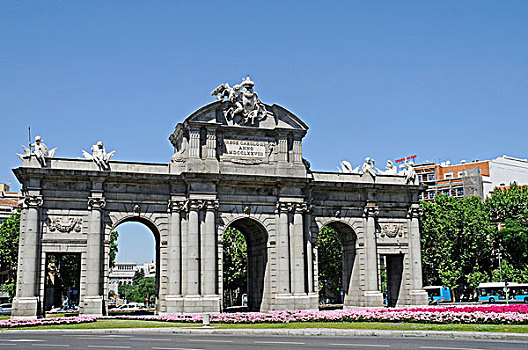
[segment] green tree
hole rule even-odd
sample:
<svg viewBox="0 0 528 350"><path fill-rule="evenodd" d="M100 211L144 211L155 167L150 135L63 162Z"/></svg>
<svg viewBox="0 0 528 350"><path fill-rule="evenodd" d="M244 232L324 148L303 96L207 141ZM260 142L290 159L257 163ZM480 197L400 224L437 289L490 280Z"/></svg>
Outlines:
<svg viewBox="0 0 528 350"><path fill-rule="evenodd" d="M18 255L18 250L20 226L20 214L16 213L1 224L0 229L0 271L7 271L7 280L0 288L3 291L7 292L11 300L15 296L16 274Z"/></svg>
<svg viewBox="0 0 528 350"><path fill-rule="evenodd" d="M140 269L135 271L132 282L134 284L132 285L137 285L139 281L145 278L145 273L143 269L141 267Z"/></svg>
<svg viewBox="0 0 528 350"><path fill-rule="evenodd" d="M110 242L109 263L109 267L112 268L115 266L115 259L118 252L118 243L117 243L119 235L118 231L112 231L110 235Z"/></svg>
<svg viewBox="0 0 528 350"><path fill-rule="evenodd" d="M342 287L342 252L341 245L342 245L339 233L329 226L325 226L318 235L318 258L319 264L318 268L319 276L319 294L320 298L325 298L330 297L335 299L339 294L340 290Z"/></svg>
<svg viewBox="0 0 528 350"><path fill-rule="evenodd" d="M494 227L489 218L489 214L484 204L479 197L474 196L463 199L440 195L432 202L421 202L423 213L420 223L422 236L421 240L422 246L422 260L424 279L424 283L430 285L440 284L450 287L453 291L457 300L460 298L459 293L475 287L475 282L489 278L493 248L493 235ZM469 278L472 283L467 283Z"/></svg>
<svg viewBox="0 0 528 350"><path fill-rule="evenodd" d="M495 249L500 249L503 255L502 266L503 277L508 277L511 282L526 282L528 275L528 187L524 186L519 186L514 182L507 188L496 188L492 193L490 197L486 199L485 203L491 219L496 225L493 234L493 240ZM497 281L500 280L498 266L498 262L494 262L493 280Z"/></svg>
<svg viewBox="0 0 528 350"><path fill-rule="evenodd" d="M223 276L224 294L226 305L234 305L233 297L235 293L239 295L247 292L247 246L246 241L242 233L233 227L229 227L224 231L223 244Z"/></svg>

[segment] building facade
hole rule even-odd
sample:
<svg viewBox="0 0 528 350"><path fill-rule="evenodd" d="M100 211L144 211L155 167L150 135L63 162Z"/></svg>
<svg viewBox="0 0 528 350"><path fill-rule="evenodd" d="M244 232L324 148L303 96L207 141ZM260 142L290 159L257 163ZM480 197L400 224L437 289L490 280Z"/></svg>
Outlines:
<svg viewBox="0 0 528 350"><path fill-rule="evenodd" d="M174 154L168 163L142 163L110 161L101 141L92 147L92 155L85 151L86 160L44 157L30 153L21 156L24 165L13 170L22 185L23 203L17 290L13 313L17 318L42 315L43 278L45 255L60 252L79 255L81 260L80 293L80 313L87 315L105 314L110 272L109 267L110 233L121 223L129 221L141 222L150 228L156 240L156 307L159 314L186 312L215 312L223 309L223 234L228 227L235 227L244 234L248 248L248 306L249 310L318 309L318 234L324 226L330 226L340 233L343 252L343 272L344 306L382 306L384 301L380 283L380 255L387 256L389 298L393 305L421 305L427 303L427 295L422 286L418 195L425 189L413 177L366 172L355 174L313 171L302 155L302 142L308 128L303 121L282 106L263 104L252 90L253 83L247 79L235 89L226 84L215 89L218 100L199 109L179 124L169 138L174 148Z"/></svg>
<svg viewBox="0 0 528 350"><path fill-rule="evenodd" d="M431 201L439 194L449 195L453 197L462 198L475 195L484 198L490 196L493 191L496 187L500 187L509 186L513 181L520 185L524 185L528 184L528 160L524 159L516 158L505 155L494 159L482 161L476 160L470 162L462 161L458 164L452 164L448 161L439 164L435 163L428 163L420 164L415 167L419 182L427 185L427 189L420 195L420 200Z"/></svg>

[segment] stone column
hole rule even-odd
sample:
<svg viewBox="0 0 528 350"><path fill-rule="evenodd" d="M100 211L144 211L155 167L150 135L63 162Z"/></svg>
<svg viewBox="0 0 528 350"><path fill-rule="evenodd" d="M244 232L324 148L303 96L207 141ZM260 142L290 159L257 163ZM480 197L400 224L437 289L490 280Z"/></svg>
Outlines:
<svg viewBox="0 0 528 350"><path fill-rule="evenodd" d="M216 269L216 236L215 213L218 208L218 201L214 200L208 200L205 204L206 211L205 216L205 233L203 236L204 240L203 244L204 250L201 255L202 257L202 263L204 267L204 277L202 294L205 296L209 296L216 295L216 276L217 278Z"/></svg>
<svg viewBox="0 0 528 350"><path fill-rule="evenodd" d="M288 160L288 141L287 134L280 133L278 137L278 161L281 162L287 162Z"/></svg>
<svg viewBox="0 0 528 350"><path fill-rule="evenodd" d="M102 315L104 306L102 279L101 273L103 269L102 243L104 234L102 222L103 214L103 210L106 204L105 198L98 193L88 199L89 219L89 231L87 237L86 270L86 294L84 297L84 304L82 307L82 315Z"/></svg>
<svg viewBox="0 0 528 350"><path fill-rule="evenodd" d="M41 216L40 208L44 202L40 195L31 195L27 194L22 201L21 225L20 236L17 282L16 296L13 302L13 309L12 314L13 318L36 318L39 313L39 285L41 250L40 248L41 226L40 220Z"/></svg>
<svg viewBox="0 0 528 350"><path fill-rule="evenodd" d="M181 281L181 213L185 208L187 202L177 201L169 201L170 223L170 231L168 237L168 255L167 262L168 278L169 282L168 287L168 292L170 296L178 296L182 294Z"/></svg>
<svg viewBox="0 0 528 350"><path fill-rule="evenodd" d="M169 314L175 313L183 311L182 282L182 262L181 245L182 241L181 212L185 210L187 206L187 201L169 200L168 210L170 214L170 221L168 239L167 273L168 277L168 294L166 298L167 312Z"/></svg>
<svg viewBox="0 0 528 350"><path fill-rule="evenodd" d="M293 161L294 163L298 163L302 162L302 141L300 136L294 136L293 143Z"/></svg>
<svg viewBox="0 0 528 350"><path fill-rule="evenodd" d="M289 228L288 207L287 203L282 202L277 204L277 208L279 216L279 221L277 227L277 254L278 258L277 265L277 286L278 294L290 294L290 265L289 258L290 260L289 247Z"/></svg>
<svg viewBox="0 0 528 350"><path fill-rule="evenodd" d="M411 305L426 305L428 302L428 297L427 293L423 288L421 257L421 247L419 225L419 218L421 215L421 210L418 203L412 204L408 212L408 252L409 266L411 266L409 273L405 275L410 277L410 301Z"/></svg>
<svg viewBox="0 0 528 350"><path fill-rule="evenodd" d="M185 247L187 254L187 282L186 295L192 296L196 296L200 294L199 282L200 274L200 261L199 220L199 211L202 205L202 201L194 199L190 201L190 203L188 220L187 247Z"/></svg>
<svg viewBox="0 0 528 350"><path fill-rule="evenodd" d="M378 264L377 249L376 234L375 219L379 212L378 207L373 203L369 202L364 210L364 240L366 279L365 306L383 306L383 296L378 287Z"/></svg>
<svg viewBox="0 0 528 350"><path fill-rule="evenodd" d="M206 155L207 159L216 159L216 130L214 129L207 129L207 134L206 145L207 153Z"/></svg>
<svg viewBox="0 0 528 350"><path fill-rule="evenodd" d="M192 158L199 158L200 156L200 130L198 129L191 129L189 135L190 133L189 150L189 157Z"/></svg>
<svg viewBox="0 0 528 350"><path fill-rule="evenodd" d="M303 216L306 209L306 203L296 203L293 207L294 213L291 239L293 248L293 253L291 258L292 280L292 291L294 295L306 295L305 282L304 235L304 227Z"/></svg>

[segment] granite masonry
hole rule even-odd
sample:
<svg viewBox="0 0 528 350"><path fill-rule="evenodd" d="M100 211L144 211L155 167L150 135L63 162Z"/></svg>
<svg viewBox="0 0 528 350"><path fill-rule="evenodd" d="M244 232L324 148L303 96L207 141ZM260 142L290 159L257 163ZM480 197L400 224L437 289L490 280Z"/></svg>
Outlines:
<svg viewBox="0 0 528 350"><path fill-rule="evenodd" d="M331 226L340 233L343 250L344 306L382 306L384 301L380 286L380 255L387 257L391 298L395 305L419 305L427 303L427 294L422 288L418 194L425 189L409 174L388 174L368 166L364 172L313 172L302 154L302 141L309 128L299 118L281 106L263 104L253 90L253 83L248 77L238 86L221 85L212 93L218 100L199 109L177 125L169 139L175 150L170 162L161 164L112 161L100 142L94 146L92 156L85 152L85 159L68 159L38 155L26 148L22 166L13 170L22 185L22 213L17 286L13 317L37 317L43 315L46 255L60 253L78 254L81 258L80 309L83 315L101 315L106 313L105 297L109 290L109 233L122 222L135 221L148 225L156 239L157 283L156 309L159 314L187 312L215 312L223 310L222 288L223 232L232 225L243 233L248 244L248 306L250 310L313 309L318 307L317 235L324 226Z"/></svg>

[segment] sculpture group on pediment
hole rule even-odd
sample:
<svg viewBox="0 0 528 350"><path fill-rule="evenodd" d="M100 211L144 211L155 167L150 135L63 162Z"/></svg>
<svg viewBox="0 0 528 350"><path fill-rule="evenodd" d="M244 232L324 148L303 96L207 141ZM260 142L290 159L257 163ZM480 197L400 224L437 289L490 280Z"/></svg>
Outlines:
<svg viewBox="0 0 528 350"><path fill-rule="evenodd" d="M42 167L46 166L46 158L53 158L55 153L56 149L48 150L48 148L40 136L36 136L34 143L29 142L29 149L22 145L23 149L24 149L25 153L24 155L16 154L23 160L34 156ZM34 146L34 150L32 149Z"/></svg>
<svg viewBox="0 0 528 350"><path fill-rule="evenodd" d="M210 93L212 96L216 96L217 100L228 102L228 108L223 112L225 117L228 122L243 125L252 125L265 118L267 114L267 111L264 105L260 100L257 93L253 90L254 82L250 80L249 75L247 78L243 79L241 83L237 84L232 87L227 83L220 85Z"/></svg>
<svg viewBox="0 0 528 350"><path fill-rule="evenodd" d="M91 154L82 149L83 156L84 154L85 159L89 160L93 160L101 169L105 170L109 170L109 162L113 155L114 155L115 151L113 151L108 153L107 154L102 141L98 141L97 144L93 145L91 149L92 154Z"/></svg>

